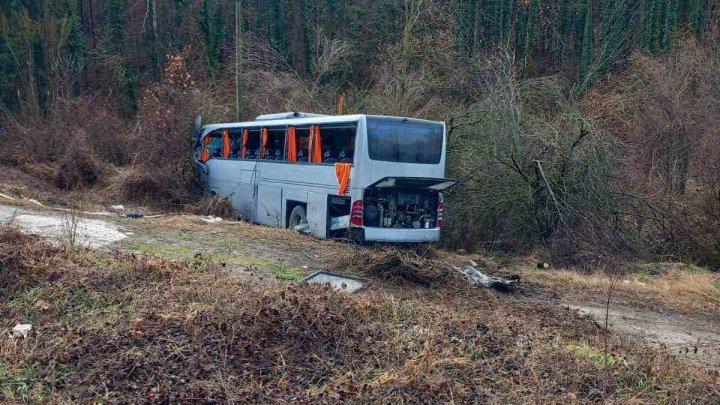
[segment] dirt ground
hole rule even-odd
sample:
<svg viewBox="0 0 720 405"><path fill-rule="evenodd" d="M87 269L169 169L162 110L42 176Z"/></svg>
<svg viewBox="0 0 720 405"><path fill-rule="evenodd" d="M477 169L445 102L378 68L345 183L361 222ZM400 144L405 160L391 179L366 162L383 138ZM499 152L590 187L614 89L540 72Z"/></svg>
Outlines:
<svg viewBox="0 0 720 405"><path fill-rule="evenodd" d="M720 326L716 319L695 315L689 315L670 310L651 310L623 305L611 304L608 316L609 328L633 340L649 343L652 347L672 353L682 360L695 364L711 368L720 368ZM607 307L599 305L574 303L567 305L572 309L577 311L582 315L590 316L600 324L604 325Z"/></svg>
<svg viewBox="0 0 720 405"><path fill-rule="evenodd" d="M173 260L202 264L212 263L225 267L234 274L255 283L296 282L315 271L325 270L349 272L346 268L338 269L339 263L362 247L339 241L322 241L288 230L275 229L242 222L229 221L209 222L201 217L188 215L170 215L132 219L122 216L125 212L113 213L99 211L93 215L83 214L78 226L78 242L90 247L161 256ZM614 296L609 313L609 329L633 341L646 343L655 348L672 354L680 359L702 367L716 368L720 366L720 315L699 311L683 311L661 302L626 291L619 291ZM605 291L597 288L581 288L568 284L568 288L555 282L548 282L525 264L504 267L485 261L483 271L497 274L520 273L524 278L518 296L529 301L570 308L578 317L591 317L601 328L605 321ZM66 210L41 207L21 199L9 200L2 194L0 201L11 205L0 205L0 222L12 223L28 232L37 234L59 243L65 235L64 224L68 215ZM474 258L448 253L447 256L459 264Z"/></svg>

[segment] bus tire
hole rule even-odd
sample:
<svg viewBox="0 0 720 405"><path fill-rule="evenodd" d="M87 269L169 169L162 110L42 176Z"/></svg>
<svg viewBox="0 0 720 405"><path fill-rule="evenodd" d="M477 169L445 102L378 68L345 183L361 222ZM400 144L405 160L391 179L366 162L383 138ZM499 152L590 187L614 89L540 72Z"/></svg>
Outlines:
<svg viewBox="0 0 720 405"><path fill-rule="evenodd" d="M290 229L294 229L296 226L307 223L306 214L304 207L299 205L293 208L289 217L288 226Z"/></svg>

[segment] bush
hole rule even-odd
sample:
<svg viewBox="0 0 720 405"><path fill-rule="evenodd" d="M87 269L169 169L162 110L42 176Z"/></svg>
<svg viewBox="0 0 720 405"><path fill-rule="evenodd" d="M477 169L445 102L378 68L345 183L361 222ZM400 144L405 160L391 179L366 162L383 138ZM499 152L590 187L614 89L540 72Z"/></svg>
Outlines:
<svg viewBox="0 0 720 405"><path fill-rule="evenodd" d="M618 177L619 188L628 191L623 209L625 225L642 238L643 243L648 252L667 257L671 260L687 260L720 269L720 187L720 142L720 77L717 73L720 69L720 58L708 47L700 47L692 37L681 42L673 52L654 58L639 54L634 55L626 72L614 76L597 86L584 101L583 109L596 118L603 130L613 133L624 145L621 173Z"/></svg>
<svg viewBox="0 0 720 405"><path fill-rule="evenodd" d="M120 171L118 175L110 182L110 186L106 189L106 193L115 197L121 200L157 207L164 207L168 208L181 209L193 199L187 188L182 185L177 183L175 179L159 171L152 173L141 166Z"/></svg>
<svg viewBox="0 0 720 405"><path fill-rule="evenodd" d="M624 246L621 224L616 216L621 203L613 186L613 179L617 166L618 147L610 135L598 130L577 110L563 81L556 78L519 81L511 54L495 60L480 86L487 96L474 105L459 119L451 123L452 132L449 136L449 176L463 180L463 185L450 193L447 200L449 215L445 238L449 245L474 249L498 249L515 251L540 245L548 247L557 261L567 262L577 258L583 243L590 246L599 244L616 252Z"/></svg>
<svg viewBox="0 0 720 405"><path fill-rule="evenodd" d="M60 166L55 179L55 185L59 188L67 190L81 189L93 186L99 181L101 171L92 152L87 146L87 140L83 133L78 133L69 144L65 153L60 162Z"/></svg>
<svg viewBox="0 0 720 405"><path fill-rule="evenodd" d="M198 215L213 216L228 219L236 219L240 217L236 209L234 208L230 199L221 197L216 195L206 196L191 207L191 211Z"/></svg>

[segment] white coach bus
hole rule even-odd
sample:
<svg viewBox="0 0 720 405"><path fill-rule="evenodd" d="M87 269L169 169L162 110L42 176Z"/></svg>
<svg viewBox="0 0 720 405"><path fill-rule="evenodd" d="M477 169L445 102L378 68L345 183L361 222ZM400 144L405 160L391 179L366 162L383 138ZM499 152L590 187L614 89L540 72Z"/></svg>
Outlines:
<svg viewBox="0 0 720 405"><path fill-rule="evenodd" d="M446 144L444 123L408 118L362 115L326 116L302 113L280 113L260 116L253 122L211 124L196 128L194 160L211 193L228 198L243 218L263 225L304 229L319 238L348 237L362 241L395 242L430 242L439 240L444 211L443 192L456 182L445 178Z"/></svg>

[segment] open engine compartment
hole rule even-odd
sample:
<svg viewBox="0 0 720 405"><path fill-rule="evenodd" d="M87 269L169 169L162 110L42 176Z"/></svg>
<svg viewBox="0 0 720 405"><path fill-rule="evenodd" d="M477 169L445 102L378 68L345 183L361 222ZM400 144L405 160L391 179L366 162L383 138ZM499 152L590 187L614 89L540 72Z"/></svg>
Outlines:
<svg viewBox="0 0 720 405"><path fill-rule="evenodd" d="M430 189L371 188L365 191L363 206L363 225L368 227L426 229L437 227L438 215L438 209L441 197L438 191Z"/></svg>

